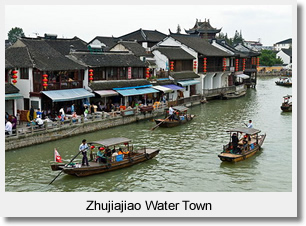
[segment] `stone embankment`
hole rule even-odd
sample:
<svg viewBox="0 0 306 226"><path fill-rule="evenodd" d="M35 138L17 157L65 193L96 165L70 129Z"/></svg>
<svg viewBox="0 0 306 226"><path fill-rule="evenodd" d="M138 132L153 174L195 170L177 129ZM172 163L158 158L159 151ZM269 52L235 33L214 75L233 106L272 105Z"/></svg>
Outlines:
<svg viewBox="0 0 306 226"><path fill-rule="evenodd" d="M16 136L13 135L5 138L5 151L7 151L24 147L42 143L56 140L72 136L104 129L136 122L141 120L150 119L159 115L163 115L163 110L153 111L155 112L145 114L141 113L135 115L129 116L119 116L104 118L94 119L90 119L84 122L69 123L62 125L58 125L52 128L46 127L42 129L24 128L27 132L21 132Z"/></svg>

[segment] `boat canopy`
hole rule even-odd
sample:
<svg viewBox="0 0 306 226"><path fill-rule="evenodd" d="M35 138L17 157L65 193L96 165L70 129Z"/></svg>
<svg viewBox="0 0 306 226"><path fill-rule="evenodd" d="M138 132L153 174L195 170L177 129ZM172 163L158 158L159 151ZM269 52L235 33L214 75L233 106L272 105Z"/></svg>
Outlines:
<svg viewBox="0 0 306 226"><path fill-rule="evenodd" d="M119 137L115 138L111 138L98 141L88 142L88 144L99 144L106 147L112 146L120 144L127 143L131 142L131 139L126 138L122 137Z"/></svg>
<svg viewBox="0 0 306 226"><path fill-rule="evenodd" d="M183 106L174 106L173 109L177 111L184 112L182 111L186 111L189 109L187 107Z"/></svg>
<svg viewBox="0 0 306 226"><path fill-rule="evenodd" d="M228 132L240 132L245 133L251 135L256 134L261 132L260 130L252 128L246 128L243 127L239 128L235 128L225 131Z"/></svg>

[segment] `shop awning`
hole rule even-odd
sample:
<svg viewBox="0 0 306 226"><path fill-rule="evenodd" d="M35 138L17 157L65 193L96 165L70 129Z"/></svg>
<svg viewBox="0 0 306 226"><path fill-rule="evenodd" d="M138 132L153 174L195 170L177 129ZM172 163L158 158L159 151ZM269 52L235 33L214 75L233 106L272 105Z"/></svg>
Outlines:
<svg viewBox="0 0 306 226"><path fill-rule="evenodd" d="M245 74L238 74L240 75L235 75L235 76L243 79L247 79L251 77L250 76Z"/></svg>
<svg viewBox="0 0 306 226"><path fill-rule="evenodd" d="M112 90L96 90L93 92L101 96L102 97L117 96L119 95L116 91Z"/></svg>
<svg viewBox="0 0 306 226"><path fill-rule="evenodd" d="M10 100L23 98L23 96L19 93L13 93L11 94L5 94L5 100Z"/></svg>
<svg viewBox="0 0 306 226"><path fill-rule="evenodd" d="M172 89L162 86L153 86L152 88L156 89L165 93L169 93L173 91Z"/></svg>
<svg viewBox="0 0 306 226"><path fill-rule="evenodd" d="M42 93L49 97L54 102L58 102L69 101L86 98L90 97L94 97L95 95L86 90L82 88L77 88L79 89L72 89L58 90L46 91L42 91Z"/></svg>
<svg viewBox="0 0 306 226"><path fill-rule="evenodd" d="M116 92L117 92L123 96L129 96L142 95L151 93L155 93L159 92L159 91L152 88L144 88L142 89L132 89L116 90Z"/></svg>
<svg viewBox="0 0 306 226"><path fill-rule="evenodd" d="M194 80L187 80L185 81L179 81L178 83L183 86L195 85L196 84L200 83L200 81Z"/></svg>
<svg viewBox="0 0 306 226"><path fill-rule="evenodd" d="M164 87L169 88L173 90L183 90L186 88L182 87L176 85L170 84L168 85L161 85Z"/></svg>

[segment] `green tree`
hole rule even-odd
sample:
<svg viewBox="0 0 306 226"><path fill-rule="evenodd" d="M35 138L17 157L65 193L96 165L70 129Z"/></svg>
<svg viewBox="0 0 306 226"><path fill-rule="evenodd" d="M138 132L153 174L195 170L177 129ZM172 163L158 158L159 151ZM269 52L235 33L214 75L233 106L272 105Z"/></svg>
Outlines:
<svg viewBox="0 0 306 226"><path fill-rule="evenodd" d="M13 44L19 39L17 38L23 37L25 36L22 28L14 27L16 28L12 28L8 33L8 40Z"/></svg>
<svg viewBox="0 0 306 226"><path fill-rule="evenodd" d="M283 64L283 61L278 57L277 59L276 54L277 53L271 50L262 50L261 53L260 58L259 56L260 60L260 65L265 66L272 66L278 64Z"/></svg>

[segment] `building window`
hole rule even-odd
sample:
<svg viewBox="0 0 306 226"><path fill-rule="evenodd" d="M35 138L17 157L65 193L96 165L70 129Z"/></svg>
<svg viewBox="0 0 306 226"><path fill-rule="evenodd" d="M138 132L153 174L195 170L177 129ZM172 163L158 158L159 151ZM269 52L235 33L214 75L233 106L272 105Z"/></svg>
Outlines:
<svg viewBox="0 0 306 226"><path fill-rule="evenodd" d="M20 79L29 79L29 75L28 70L29 72L28 68L20 68L19 71L20 75Z"/></svg>

